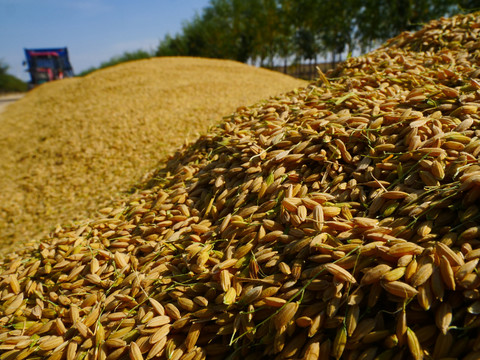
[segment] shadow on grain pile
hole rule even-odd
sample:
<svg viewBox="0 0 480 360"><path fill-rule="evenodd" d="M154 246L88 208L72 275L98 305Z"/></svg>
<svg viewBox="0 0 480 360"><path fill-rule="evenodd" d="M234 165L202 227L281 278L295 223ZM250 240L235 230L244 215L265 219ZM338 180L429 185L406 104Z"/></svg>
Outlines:
<svg viewBox="0 0 480 360"><path fill-rule="evenodd" d="M43 85L32 91L0 115L2 130L0 137L0 189L0 245L17 240L31 240L58 224L88 216L101 204L108 201L137 182L182 143L192 139L239 106L255 102L307 84L303 81L274 72L230 61L195 58L171 58L167 57L131 62L98 71L83 78L68 79Z"/></svg>

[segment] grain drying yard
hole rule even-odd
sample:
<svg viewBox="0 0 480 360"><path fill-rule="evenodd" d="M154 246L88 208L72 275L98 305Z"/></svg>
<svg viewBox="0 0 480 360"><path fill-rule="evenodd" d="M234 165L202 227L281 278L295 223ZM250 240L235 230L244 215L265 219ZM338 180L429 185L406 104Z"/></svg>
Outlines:
<svg viewBox="0 0 480 360"><path fill-rule="evenodd" d="M480 14L435 20L416 33L403 33L367 55L350 59L325 77L322 73L318 82L250 106L244 106L157 168L146 185L133 195L100 208L96 219L58 228L49 237L4 259L0 278L1 359L254 359L478 359L480 355L480 276L477 269L480 256L480 118L477 111L480 104Z"/></svg>

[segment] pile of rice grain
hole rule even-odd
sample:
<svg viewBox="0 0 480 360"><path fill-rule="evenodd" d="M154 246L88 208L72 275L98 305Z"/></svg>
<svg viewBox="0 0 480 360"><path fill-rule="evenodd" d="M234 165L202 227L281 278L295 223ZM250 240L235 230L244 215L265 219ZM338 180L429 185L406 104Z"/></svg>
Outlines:
<svg viewBox="0 0 480 360"><path fill-rule="evenodd" d="M10 256L0 272L0 347L3 359L34 357L54 359L166 359L173 360L210 359L476 359L480 358L480 161L480 84L478 76L480 13L435 21L416 34L404 33L375 52L350 60L329 77L321 76L321 82L252 107L241 108L218 127L185 148L155 173L156 181L124 202L100 210L103 216L79 226L57 229L51 238L33 248Z"/></svg>
<svg viewBox="0 0 480 360"><path fill-rule="evenodd" d="M0 116L2 131L0 135L0 189L0 245L17 240L28 240L48 230L57 224L87 216L103 202L117 196L118 192L125 191L185 141L190 140L241 105L252 103L303 85L307 83L275 72L257 68L231 61L169 57L130 62L95 72L84 78L76 78L45 84L27 94L24 98L8 107Z"/></svg>

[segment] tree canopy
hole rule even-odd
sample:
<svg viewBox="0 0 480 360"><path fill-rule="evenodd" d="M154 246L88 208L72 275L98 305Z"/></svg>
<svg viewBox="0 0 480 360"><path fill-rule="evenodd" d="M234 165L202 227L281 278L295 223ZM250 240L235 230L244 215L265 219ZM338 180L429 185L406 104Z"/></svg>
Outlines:
<svg viewBox="0 0 480 360"><path fill-rule="evenodd" d="M0 94L15 92L23 92L27 90L27 84L23 81L12 75L8 73L9 65L5 63L1 58L0 60Z"/></svg>

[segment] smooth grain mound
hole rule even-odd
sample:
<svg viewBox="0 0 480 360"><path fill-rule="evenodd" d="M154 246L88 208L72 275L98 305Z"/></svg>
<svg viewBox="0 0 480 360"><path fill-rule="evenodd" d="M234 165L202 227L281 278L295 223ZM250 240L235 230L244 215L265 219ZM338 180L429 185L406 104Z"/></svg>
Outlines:
<svg viewBox="0 0 480 360"><path fill-rule="evenodd" d="M130 187L181 144L206 131L209 126L242 105L252 103L307 84L303 81L274 72L231 61L168 57L131 62L95 72L84 78L77 78L46 84L31 92L0 115L1 132L0 137L0 189L0 244L32 238L60 223L87 215L101 203Z"/></svg>

